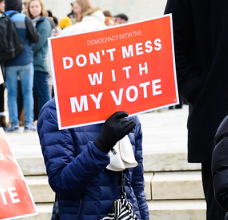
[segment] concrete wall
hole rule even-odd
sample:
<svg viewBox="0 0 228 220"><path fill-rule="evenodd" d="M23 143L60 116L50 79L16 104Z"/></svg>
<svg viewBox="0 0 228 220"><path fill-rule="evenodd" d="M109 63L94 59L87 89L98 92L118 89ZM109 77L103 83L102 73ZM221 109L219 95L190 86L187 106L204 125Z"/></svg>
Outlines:
<svg viewBox="0 0 228 220"><path fill-rule="evenodd" d="M156 17L163 15L164 10L167 0L90 0L91 3L93 7L99 7L102 11L106 10L110 10L112 13L114 15L118 13L124 13L128 15L129 17L129 21L131 22L136 21L153 18ZM43 0L44 5L46 10L51 10L55 16L59 19L69 13L71 9L70 3L74 1L75 0Z"/></svg>

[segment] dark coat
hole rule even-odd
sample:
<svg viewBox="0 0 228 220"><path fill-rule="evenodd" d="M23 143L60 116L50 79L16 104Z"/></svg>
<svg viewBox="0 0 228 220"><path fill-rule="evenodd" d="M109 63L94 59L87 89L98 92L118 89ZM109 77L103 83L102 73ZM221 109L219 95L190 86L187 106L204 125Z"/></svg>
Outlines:
<svg viewBox="0 0 228 220"><path fill-rule="evenodd" d="M223 209L224 208L227 212L228 210L228 159L228 115L223 121L219 127L215 137L215 146L212 157L212 171L214 188L215 196L217 201ZM228 213L227 216L228 218Z"/></svg>
<svg viewBox="0 0 228 220"><path fill-rule="evenodd" d="M216 130L219 125L228 112L228 12L228 0L168 0L165 14L173 13L173 23L176 63L177 77L180 94L189 102L188 133L188 161L193 162L210 163L213 149L213 141Z"/></svg>
<svg viewBox="0 0 228 220"><path fill-rule="evenodd" d="M100 151L94 144L93 140L98 136L101 130L102 124L97 124L69 129L59 130L58 127L55 102L54 99L45 104L41 111L37 127L50 185L54 191L59 193L60 220L97 220L105 216L112 211L113 205L113 201L121 197L120 182L120 173L107 170L106 167L110 162L109 155ZM132 117L137 125L129 135L138 165L134 168L124 170L127 181L125 181L127 197L129 201L133 204L133 209L140 220L149 220L149 213L144 190L142 146L142 136L141 125L137 117ZM53 220L55 215L51 216Z"/></svg>

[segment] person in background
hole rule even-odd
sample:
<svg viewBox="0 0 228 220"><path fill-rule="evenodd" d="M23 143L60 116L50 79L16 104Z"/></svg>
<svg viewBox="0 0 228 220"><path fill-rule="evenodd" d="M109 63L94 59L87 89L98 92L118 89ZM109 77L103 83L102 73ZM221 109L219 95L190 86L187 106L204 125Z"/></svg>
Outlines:
<svg viewBox="0 0 228 220"><path fill-rule="evenodd" d="M103 12L104 16L107 17L113 17L112 13L110 12L112 11L106 10L104 11Z"/></svg>
<svg viewBox="0 0 228 220"><path fill-rule="evenodd" d="M22 5L23 7L22 8L22 12L20 13L23 13L27 15L27 11L29 0L25 0L27 1L24 1Z"/></svg>
<svg viewBox="0 0 228 220"><path fill-rule="evenodd" d="M48 82L49 75L47 71L46 70L45 59L48 47L48 42L47 38L51 36L52 28L51 24L48 18L47 17L47 13L44 8L43 4L41 0L30 0L30 1L28 5L28 15L32 20L33 25L37 30L40 36L40 38L39 42L33 44L32 47L34 55L34 63L33 61L34 69L34 91L37 97L38 101L38 114L43 105L51 98L49 85ZM36 116L35 119L36 121Z"/></svg>
<svg viewBox="0 0 228 220"><path fill-rule="evenodd" d="M81 21L84 14L84 13L90 9L91 9L91 2L90 4L89 0L75 0L77 1L73 2L73 11L75 15L75 23L79 22Z"/></svg>
<svg viewBox="0 0 228 220"><path fill-rule="evenodd" d="M47 17L48 18L50 22L52 27L52 30L51 37L59 36L58 35L60 31L58 27L58 21L57 17L53 16L53 15L52 11L48 10L47 11L48 14Z"/></svg>
<svg viewBox="0 0 228 220"><path fill-rule="evenodd" d="M68 16L71 20L73 25L74 23L75 25L75 14L73 10L73 3L70 3L71 7L71 12L67 14L67 18Z"/></svg>
<svg viewBox="0 0 228 220"><path fill-rule="evenodd" d="M7 129L8 132L15 132L19 131L18 107L17 100L17 89L18 75L20 79L21 87L23 96L24 116L25 119L24 124L24 132L33 131L37 130L33 124L34 117L33 108L34 104L33 95L33 82L34 78L33 57L33 53L31 43L35 43L39 41L39 35L36 30L32 23L31 19L24 14L20 13L22 9L22 4L21 0L5 0L5 13L7 16L13 12L17 13L10 18L15 23L17 30L22 42L24 42L24 48L22 52L16 57L4 63L4 71L6 78L6 86L8 94L8 100L9 118L11 123Z"/></svg>
<svg viewBox="0 0 228 220"><path fill-rule="evenodd" d="M53 15L52 11L50 10L46 10L47 14L47 18L48 18L51 24L52 28L55 28L58 24L58 19L54 16Z"/></svg>
<svg viewBox="0 0 228 220"><path fill-rule="evenodd" d="M0 127L4 127L2 128L6 129L7 123L6 124L6 119L4 107L5 102L4 101L4 96L5 86L6 85L2 84L0 86ZM4 0L0 0L0 17L4 14L5 10L5 2ZM2 69L2 73L3 73L3 69L0 63L0 68Z"/></svg>
<svg viewBox="0 0 228 220"><path fill-rule="evenodd" d="M105 24L110 27L113 26L114 26L115 22L113 17L110 11L108 10L104 11L103 12L103 13L105 17Z"/></svg>
<svg viewBox="0 0 228 220"><path fill-rule="evenodd" d="M97 220L102 218L112 212L114 200L121 197L120 183L121 177L120 173L105 168L110 164L110 158L109 153L117 142L126 136L130 141L129 143L132 147L137 164L133 168L128 168L123 171L126 177L127 181L125 181L127 198L132 203L134 211L139 220L149 220L149 212L144 191L144 178L142 148L142 133L140 121L137 116L127 118L128 114L125 112L116 112L107 119L104 124L97 124L74 128L59 130L58 126L55 99L52 99L42 107L38 121L37 128L50 186L56 194L56 200L53 207L52 220L56 219L79 220ZM102 11L90 9L82 19L82 21L66 28L60 33L59 37L78 34L106 29L107 27L104 23L105 18Z"/></svg>
<svg viewBox="0 0 228 220"><path fill-rule="evenodd" d="M24 126L24 114L23 101L23 97L21 89L21 86L20 79L18 79L18 92L17 97L18 109L19 125L20 126ZM27 15L27 9L29 1L30 0L26 0L24 1L23 1L22 5L22 9L21 13L22 13L26 15ZM34 99L34 104L35 102L35 101ZM35 99L35 97L33 98Z"/></svg>
<svg viewBox="0 0 228 220"><path fill-rule="evenodd" d="M127 15L123 13L119 14L118 14L114 16L115 20L115 24L119 25L117 24L123 24L127 23L129 19Z"/></svg>
<svg viewBox="0 0 228 220"><path fill-rule="evenodd" d="M188 132L188 162L193 163L201 163L202 181L207 208L206 211L206 220L224 220L225 212L217 203L214 194L212 173L211 166L212 154L214 146L214 139L217 128L228 112L228 98L227 94L228 90L228 46L227 41L228 37L227 0L209 0L168 0L166 5L165 14L172 13L174 40L177 80L180 94L189 104L189 112L187 124Z"/></svg>
<svg viewBox="0 0 228 220"><path fill-rule="evenodd" d="M0 0L0 13L3 14L4 14L5 10L5 1L4 0Z"/></svg>

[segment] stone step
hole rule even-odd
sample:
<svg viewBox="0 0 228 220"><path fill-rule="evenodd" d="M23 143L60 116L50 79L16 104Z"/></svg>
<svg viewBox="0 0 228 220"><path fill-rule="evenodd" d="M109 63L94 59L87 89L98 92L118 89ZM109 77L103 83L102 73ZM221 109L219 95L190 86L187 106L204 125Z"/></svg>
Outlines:
<svg viewBox="0 0 228 220"><path fill-rule="evenodd" d="M152 192L151 194L152 200L179 200L179 199L183 200L194 199L202 199L206 198L204 196L202 184L201 172L197 171L193 171L189 172L161 172L155 173L151 182L151 186Z"/></svg>
<svg viewBox="0 0 228 220"><path fill-rule="evenodd" d="M163 152L150 152L146 149L145 149L143 154L144 160L143 165L144 163L144 168L145 172L149 172L172 171L180 171L201 170L201 168L200 164L196 163L188 163L187 160L187 156L186 152L167 152L169 151ZM21 155L17 155L17 153L14 153L14 154L19 165L22 171L25 176L30 175L45 175L46 173L46 169L44 163L43 157L42 157L41 153L37 153L37 154L30 157Z"/></svg>
<svg viewBox="0 0 228 220"><path fill-rule="evenodd" d="M149 201L148 203L150 215L150 219L157 220L206 220L205 212L206 210L206 205L204 200L171 200L165 201L159 200L161 201ZM45 203L41 204L36 204L39 215L23 218L19 218L22 220L50 220L51 218L52 208L52 204L48 203Z"/></svg>
<svg viewBox="0 0 228 220"><path fill-rule="evenodd" d="M162 152L156 151L158 152L150 152L145 146L144 154L143 152L144 162L143 161L145 173L146 172L150 172L171 171L188 171L201 170L201 167L199 163L188 163L187 160L187 154L186 152L176 151L172 152L166 151ZM24 175L45 175L46 171L43 158L41 154L41 152L37 152L37 154L30 157L26 155L19 155L13 151L17 161Z"/></svg>
<svg viewBox="0 0 228 220"><path fill-rule="evenodd" d="M179 200L200 199L204 199L203 190L201 180L201 173L198 171L191 171L189 172L163 172L149 173L145 173L144 178L145 176L145 191L146 197L148 201L153 200ZM48 184L48 180L47 176L26 176L25 178L34 200L37 203L45 202L46 203L54 201L54 193Z"/></svg>
<svg viewBox="0 0 228 220"><path fill-rule="evenodd" d="M26 175L25 180L30 190L33 197L35 203L50 203L54 202L55 195L50 186L49 185L47 176L27 176Z"/></svg>
<svg viewBox="0 0 228 220"><path fill-rule="evenodd" d="M191 171L187 172L166 172L146 173L144 174L145 182L145 188L144 190L148 201L153 200L177 200L202 199L206 198L204 196L201 179L201 172L197 171Z"/></svg>
<svg viewBox="0 0 228 220"><path fill-rule="evenodd" d="M206 220L206 204L204 200L169 200L165 201L159 200L161 201L149 201L148 203L150 215L150 219L153 220Z"/></svg>
<svg viewBox="0 0 228 220"><path fill-rule="evenodd" d="M199 163L188 163L187 160L187 154L186 152L178 151L168 152L170 151L158 152L160 151L155 152L151 152L146 149L145 149L143 155L144 159L143 163L145 172L150 172L171 171L188 171L192 170L193 171L202 169Z"/></svg>
<svg viewBox="0 0 228 220"><path fill-rule="evenodd" d="M187 128L186 126L187 122L188 108L185 104L182 109L170 110L162 112L151 112L138 115L142 125L143 137L143 145L144 167L145 172L164 171L174 171L197 170L201 170L200 164L188 163L187 160Z"/></svg>

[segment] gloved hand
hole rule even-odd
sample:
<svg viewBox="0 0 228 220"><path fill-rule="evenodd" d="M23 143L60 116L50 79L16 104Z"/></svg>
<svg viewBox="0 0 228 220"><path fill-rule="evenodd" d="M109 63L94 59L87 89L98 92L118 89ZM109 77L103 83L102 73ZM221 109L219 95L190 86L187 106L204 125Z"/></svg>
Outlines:
<svg viewBox="0 0 228 220"><path fill-rule="evenodd" d="M108 153L114 146L114 145L126 135L132 131L136 124L135 123L134 121L135 120L124 118L128 116L127 112L126 112L120 111L122 112L117 112L115 113L107 119L103 125L100 133L98 136L94 141L95 146L100 150L103 152Z"/></svg>

